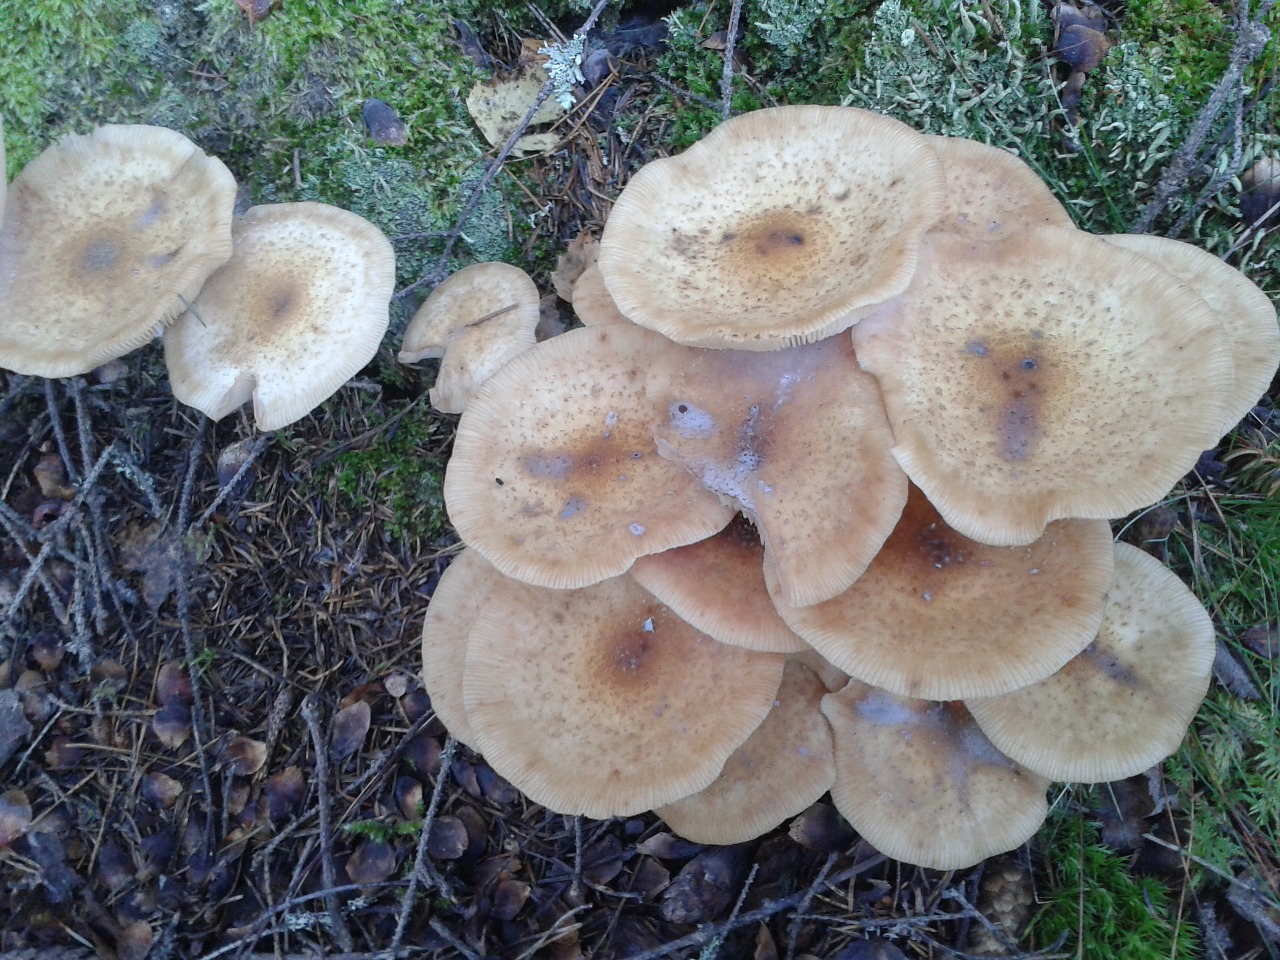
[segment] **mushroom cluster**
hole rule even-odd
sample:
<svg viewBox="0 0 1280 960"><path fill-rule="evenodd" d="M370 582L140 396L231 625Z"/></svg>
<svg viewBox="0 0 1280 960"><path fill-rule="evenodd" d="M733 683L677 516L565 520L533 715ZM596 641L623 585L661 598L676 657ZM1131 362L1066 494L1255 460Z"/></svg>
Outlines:
<svg viewBox="0 0 1280 960"><path fill-rule="evenodd" d="M781 107L733 118L683 154L642 167L619 197L572 299L586 326L525 349L486 378L466 402L444 488L449 514L467 548L444 574L423 626L424 679L448 729L534 800L560 812L606 818L653 809L690 840L718 843L749 840L802 810L828 790L849 822L886 855L932 868L960 868L1026 841L1044 819L1050 779L1101 781L1137 774L1175 750L1208 686L1214 634L1208 614L1175 576L1137 549L1113 543L1109 521L1156 501L1253 406L1280 362L1280 335L1273 306L1245 277L1208 254L1169 239L1084 235L1037 177L1012 155L973 142L920 135L896 120L848 107Z"/></svg>
<svg viewBox="0 0 1280 960"><path fill-rule="evenodd" d="M176 131L146 125L107 125L90 134L65 137L27 166L0 194L0 367L47 378L77 375L124 355L164 331L166 360L175 397L218 420L252 398L259 429L273 430L300 418L333 393L372 358L388 326L395 258L390 244L377 228L353 213L314 202L255 207L235 218L236 182L226 167Z"/></svg>

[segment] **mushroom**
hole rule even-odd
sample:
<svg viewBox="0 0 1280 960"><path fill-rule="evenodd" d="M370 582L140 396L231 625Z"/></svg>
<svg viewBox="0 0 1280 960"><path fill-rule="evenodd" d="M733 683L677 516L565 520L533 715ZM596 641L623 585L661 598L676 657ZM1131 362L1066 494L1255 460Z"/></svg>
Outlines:
<svg viewBox="0 0 1280 960"><path fill-rule="evenodd" d="M711 786L653 811L679 835L696 843L729 844L753 840L779 825L786 818L800 814L830 789L836 777L831 727L821 712L821 700L829 692L816 673L797 659L788 658L773 706L766 718L731 756Z"/></svg>
<svg viewBox="0 0 1280 960"><path fill-rule="evenodd" d="M643 393L646 370L666 351L683 349L635 325L610 325L573 330L541 343L509 362L486 382L461 417L443 488L450 518L464 541L477 549L506 576L549 588L581 587L625 572L637 557L692 543L720 531L734 512L678 466L657 455L652 438L652 404Z"/></svg>
<svg viewBox="0 0 1280 960"><path fill-rule="evenodd" d="M995 545L1028 544L1041 536L1047 523L1060 518L1113 519L1158 500L1217 440L1234 374L1229 346L1214 313L1192 289L1175 282L1147 259L1077 231L1042 226L987 244L941 233L932 233L911 290L854 327L853 338L859 363L878 379L895 437L894 456L950 526L971 539Z"/></svg>
<svg viewBox="0 0 1280 960"><path fill-rule="evenodd" d="M825 696L821 706L833 729L837 776L831 792L836 807L869 844L891 858L935 869L962 869L1029 840L1046 817L1048 780L1023 768L995 748L960 702L941 703L909 699L851 680L843 691Z"/></svg>
<svg viewBox="0 0 1280 960"><path fill-rule="evenodd" d="M833 337L815 343L767 353L720 350L671 350L651 361L646 390L659 411L654 433L660 453L697 476L706 488L732 501L756 524L767 553L777 565L781 594L787 603L798 606L821 602L847 589L868 566L897 521L906 499L906 477L890 455L892 437L875 382L859 370L848 337Z"/></svg>
<svg viewBox="0 0 1280 960"><path fill-rule="evenodd" d="M1206 610L1181 580L1150 555L1129 544L1115 543L1116 578L1099 632L1086 649L1049 678L1006 695L965 701L982 730L1001 751L1042 776L1061 781L1096 782L1122 779L1145 771L1176 751L1209 686L1216 649L1213 624Z"/></svg>
<svg viewBox="0 0 1280 960"><path fill-rule="evenodd" d="M826 602L798 608L779 602L776 572L769 562L764 569L783 620L826 659L851 676L901 696L933 700L951 700L1009 692L1049 676L1082 650L1098 632L1114 571L1111 531L1106 521L1060 520L1049 525L1042 537L1028 546L998 547L974 542L949 528L919 490L912 485L901 520L865 573L846 591Z"/></svg>
<svg viewBox="0 0 1280 960"><path fill-rule="evenodd" d="M692 625L722 642L766 652L793 653L807 649L807 645L782 621L769 596L763 574L764 547L751 523L739 513L721 532L693 544L637 558L628 574Z"/></svg>
<svg viewBox="0 0 1280 960"><path fill-rule="evenodd" d="M473 746L475 739L466 715L463 699L463 680L467 638L495 583L502 579L497 570L473 549L464 549L450 564L441 577L432 595L424 621L422 636L423 681L436 716L456 739L468 746Z"/></svg>
<svg viewBox="0 0 1280 960"><path fill-rule="evenodd" d="M1227 412L1219 433L1225 435L1244 417L1267 390L1280 360L1280 328L1275 307L1268 296L1239 271L1212 254L1184 242L1151 235L1105 235L1104 240L1144 256L1176 280L1184 283L1200 295L1215 313L1226 334L1234 364L1235 378L1227 400Z"/></svg>
<svg viewBox="0 0 1280 960"><path fill-rule="evenodd" d="M307 202L256 206L245 212L234 224L235 255L209 279L189 308L164 334L165 357L175 397L217 421L252 398L255 418L259 430L276 430L304 416L330 396L373 358L389 323L389 305L395 282L394 250L379 229L354 213L324 204Z"/></svg>
<svg viewBox="0 0 1280 960"><path fill-rule="evenodd" d="M614 205L604 229L598 263L609 292L625 316L676 341L695 346L771 351L829 336L849 327L871 308L903 291L914 272L918 241L943 206L944 180L940 164L923 138L901 122L866 111L828 106L789 106L756 111L728 120L679 156L651 162L635 174Z"/></svg>
<svg viewBox="0 0 1280 960"><path fill-rule="evenodd" d="M561 813L597 817L628 816L671 802L710 785L731 755L769 714L783 674L783 657L721 644L687 624L628 577L617 577L581 589L551 590L504 579L494 583L467 641L463 701L478 747L495 770L535 801Z"/></svg>
<svg viewBox="0 0 1280 960"><path fill-rule="evenodd" d="M236 188L228 168L177 132L158 127L123 125L100 127L91 134L67 136L37 157L8 185L0 247L0 365L21 373L52 377L82 374L149 341L193 300L208 276L232 255L231 220Z"/></svg>
<svg viewBox="0 0 1280 960"><path fill-rule="evenodd" d="M572 289L572 302L575 314L585 326L596 326L613 323L631 323L629 319L623 315L608 292L597 264L593 263L583 271Z"/></svg>
<svg viewBox="0 0 1280 960"><path fill-rule="evenodd" d="M460 414L484 381L509 360L533 346L539 315L539 294L533 281L522 269L500 262L471 264L444 280L428 297L407 326L398 358L401 363L412 363L426 358L441 359L439 374L428 395L433 408L445 413Z"/></svg>

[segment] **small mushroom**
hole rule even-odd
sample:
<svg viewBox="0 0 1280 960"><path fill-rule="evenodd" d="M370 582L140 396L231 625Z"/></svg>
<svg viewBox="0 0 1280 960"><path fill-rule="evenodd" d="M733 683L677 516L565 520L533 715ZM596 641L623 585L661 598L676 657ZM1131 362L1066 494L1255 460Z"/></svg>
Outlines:
<svg viewBox="0 0 1280 960"><path fill-rule="evenodd" d="M252 207L234 223L235 256L209 279L189 308L164 334L165 357L175 397L217 421L252 399L258 429L273 431L300 419L325 400L373 358L389 323L389 305L394 286L394 251L379 229L354 213L323 204L307 202Z"/></svg>
<svg viewBox="0 0 1280 960"><path fill-rule="evenodd" d="M1181 580L1156 559L1130 544L1115 543L1116 577L1099 633L1086 649L1048 679L1006 695L965 701L983 731L1001 751L1042 776L1061 781L1097 782L1121 779L1143 772L1176 751L1209 686L1215 653L1214 627L1206 610Z"/></svg>
<svg viewBox="0 0 1280 960"><path fill-rule="evenodd" d="M595 817L628 816L671 802L710 785L729 758L768 715L783 675L783 657L720 644L687 624L628 577L618 577L581 589L551 590L504 579L494 584L467 641L463 701L478 747L495 770L534 800L556 811Z"/></svg>
<svg viewBox="0 0 1280 960"><path fill-rule="evenodd" d="M627 323L631 322L618 308L606 287L598 266L594 262L583 271L572 289L572 302L575 314L585 326L596 326L613 323Z"/></svg>
<svg viewBox="0 0 1280 960"><path fill-rule="evenodd" d="M460 414L485 380L508 361L533 346L539 315L539 296L535 283L523 270L498 261L469 265L443 281L421 306L406 329L398 359L403 364L430 358L441 358L440 371L428 395L433 408L445 413Z"/></svg>
<svg viewBox="0 0 1280 960"><path fill-rule="evenodd" d="M67 136L32 161L7 187L0 245L0 365L22 373L56 378L85 373L149 341L193 300L208 276L232 255L231 220L236 188L228 168L176 131L151 126L117 125L100 127L91 134Z"/></svg>
<svg viewBox="0 0 1280 960"><path fill-rule="evenodd" d="M899 121L860 109L822 106L786 106L756 111L729 120L679 156L651 162L634 175L611 210L601 241L599 266L609 292L625 316L676 341L694 346L767 351L816 340L846 329L871 308L904 290L914 272L918 241L943 206L944 177L939 163L924 138Z"/></svg>
<svg viewBox="0 0 1280 960"><path fill-rule="evenodd" d="M731 844L755 839L809 807L830 789L836 777L831 727L821 712L821 701L828 691L818 675L799 661L789 658L772 709L762 723L731 756L714 782L707 788L654 811L679 835L698 843Z"/></svg>
<svg viewBox="0 0 1280 960"><path fill-rule="evenodd" d="M903 698L853 680L843 691L825 696L821 706L833 728L837 774L831 795L838 810L869 843L891 858L934 869L961 869L1018 846L1032 836L1046 818L1048 780L1021 767L993 746L960 702L941 703Z"/></svg>

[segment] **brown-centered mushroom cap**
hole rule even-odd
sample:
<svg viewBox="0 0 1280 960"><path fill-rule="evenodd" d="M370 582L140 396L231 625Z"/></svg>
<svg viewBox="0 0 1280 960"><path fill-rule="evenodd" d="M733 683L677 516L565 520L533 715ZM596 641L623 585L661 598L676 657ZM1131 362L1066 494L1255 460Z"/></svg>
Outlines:
<svg viewBox="0 0 1280 960"><path fill-rule="evenodd" d="M831 794L837 808L869 843L891 858L934 869L961 869L1016 847L1034 835L1047 814L1046 792L1049 781L1023 768L994 748L960 702L944 703L907 699L853 680L843 691L825 696L822 707L834 732L837 775Z"/></svg>
<svg viewBox="0 0 1280 960"><path fill-rule="evenodd" d="M998 240L1027 228L1038 226L1075 227L1071 217L1042 180L1025 162L1005 150L962 138L926 135L927 140L941 162L946 179L946 214L933 229L962 235L971 240Z"/></svg>
<svg viewBox="0 0 1280 960"><path fill-rule="evenodd" d="M831 727L821 712L821 700L829 692L818 675L799 661L789 658L771 711L749 738L731 755L716 780L707 788L654 811L679 835L696 843L727 844L744 842L763 835L789 817L800 814L830 789L836 777Z"/></svg>
<svg viewBox="0 0 1280 960"><path fill-rule="evenodd" d="M1057 781L1099 782L1125 778L1144 771L1176 751L1208 688L1215 654L1214 628L1208 613L1182 581L1154 558L1129 544L1116 543L1116 579L1098 636L1085 650L1048 679L1004 696L966 701L971 713L993 743L1028 768Z"/></svg>
<svg viewBox="0 0 1280 960"><path fill-rule="evenodd" d="M235 254L204 286L190 308L164 333L165 356L175 397L217 421L252 398L258 429L274 430L296 421L324 401L373 358L389 323L389 305L395 282L394 250L378 228L352 212L324 204L307 202L256 206L245 212L234 224Z"/></svg>
<svg viewBox="0 0 1280 960"><path fill-rule="evenodd" d="M692 544L636 559L628 574L688 622L722 642L766 652L791 653L809 648L782 620L769 597L763 574L764 547L751 523L739 514L719 533Z"/></svg>
<svg viewBox="0 0 1280 960"><path fill-rule="evenodd" d="M475 741L463 704L463 681L467 638L494 584L502 579L501 574L473 549L464 549L452 562L441 577L431 598L424 621L422 636L423 681L435 714L453 736L467 746L473 746Z"/></svg>
<svg viewBox="0 0 1280 960"><path fill-rule="evenodd" d="M1061 520L1050 524L1041 538L1028 546L994 547L971 540L950 529L914 484L900 521L865 573L847 590L828 601L804 608L777 603L782 618L826 659L855 678L902 696L933 700L950 700L1008 692L1046 678L1086 647L1097 632L1114 572L1111 531L1107 521ZM776 572L766 563L766 575L777 598Z"/></svg>
<svg viewBox="0 0 1280 960"><path fill-rule="evenodd" d="M673 801L710 785L731 755L762 722L771 709L783 673L783 657L720 644L688 625L628 577L618 577L578 590L548 590L505 579L493 586L468 640L463 700L478 746L494 769L534 800L558 812L600 818L631 815Z"/></svg>
<svg viewBox="0 0 1280 960"><path fill-rule="evenodd" d="M0 246L0 365L21 373L57 377L84 373L149 341L193 300L208 276L232 255L231 223L236 187L228 168L179 133L159 127L122 125L101 127L89 135L69 135L36 157L7 188Z"/></svg>
<svg viewBox="0 0 1280 960"><path fill-rule="evenodd" d="M1280 328L1275 307L1270 298L1241 272L1210 253L1187 243L1157 236L1125 234L1104 236L1105 240L1146 257L1200 295L1215 312L1226 333L1235 369L1234 385L1228 397L1226 418L1219 429L1224 435L1238 423L1267 391L1280 363Z"/></svg>
<svg viewBox="0 0 1280 960"><path fill-rule="evenodd" d="M614 323L630 323L631 321L621 313L605 286L604 281L597 264L593 263L584 270L573 287L572 300L575 315L586 326L596 326Z"/></svg>
<svg viewBox="0 0 1280 960"><path fill-rule="evenodd" d="M1217 439L1234 370L1224 335L1211 310L1191 289L1175 282L1145 258L1079 232L1047 227L1026 231L1001 242L977 243L942 233L931 234L911 290L854 328L853 339L860 364L878 378L895 437L894 455L952 528L977 541L1000 545L1025 544L1037 539L1050 521L1063 517L1114 518L1161 498Z"/></svg>
<svg viewBox="0 0 1280 960"><path fill-rule="evenodd" d="M635 325L611 325L573 330L542 343L508 363L485 383L460 420L443 488L449 515L463 540L478 550L507 576L552 588L581 587L625 572L637 557L708 538L729 523L734 511L679 467L658 456L651 433L654 405L644 394L645 371L666 351L683 349Z"/></svg>
<svg viewBox="0 0 1280 960"><path fill-rule="evenodd" d="M7 192L7 186L8 182L7 175L6 159L4 137L4 129L3 118L0 116L0 225L4 224L3 223Z"/></svg>
<svg viewBox="0 0 1280 960"><path fill-rule="evenodd" d="M820 602L842 592L866 569L897 521L906 499L906 478L890 453L892 437L875 382L858 368L848 337L836 337L767 354L722 350L671 351L651 364L646 387L659 417L654 429L660 453L695 475L710 490L733 500L756 525L767 552L776 560L784 599L797 606Z"/></svg>
<svg viewBox="0 0 1280 960"><path fill-rule="evenodd" d="M533 280L522 269L502 262L485 262L464 267L441 283L426 299L406 328L398 358L402 364L429 358L441 358L439 373L429 395L432 406L443 413L461 413L484 381L509 360L533 346L539 314L539 294Z"/></svg>
<svg viewBox="0 0 1280 960"><path fill-rule="evenodd" d="M677 341L695 346L770 351L827 337L854 324L865 311L904 290L913 273L919 236L936 220L943 205L943 172L926 141L903 123L865 110L826 106L789 106L755 111L727 121L681 155L648 163L631 179L611 211L602 237L599 266L609 291L624 315Z"/></svg>

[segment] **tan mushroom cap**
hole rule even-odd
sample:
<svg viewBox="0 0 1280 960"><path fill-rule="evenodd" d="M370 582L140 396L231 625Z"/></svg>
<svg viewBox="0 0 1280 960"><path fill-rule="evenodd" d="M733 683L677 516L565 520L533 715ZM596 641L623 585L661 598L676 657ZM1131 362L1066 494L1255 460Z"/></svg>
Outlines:
<svg viewBox="0 0 1280 960"><path fill-rule="evenodd" d="M534 800L560 813L597 817L630 816L708 787L734 752L769 714L782 677L784 658L718 643L688 625L629 578L620 576L580 590L550 590L504 580L494 585L467 643L463 701L480 749L494 769Z"/></svg>
<svg viewBox="0 0 1280 960"><path fill-rule="evenodd" d="M800 814L830 789L836 777L831 727L821 712L821 700L829 693L818 675L798 661L788 658L772 709L762 723L731 756L714 782L705 789L653 811L678 835L697 843L728 844L743 842L759 837L792 816Z"/></svg>
<svg viewBox="0 0 1280 960"><path fill-rule="evenodd" d="M722 531L702 541L636 559L628 574L688 622L721 642L763 652L792 653L809 648L782 620L769 597L763 574L764 547L750 522L739 514Z"/></svg>
<svg viewBox="0 0 1280 960"><path fill-rule="evenodd" d="M926 139L940 160L947 180L946 214L934 229L961 235L973 241L998 240L1024 229L1037 226L1075 227L1071 217L1042 180L1025 162L1007 151L971 140L926 134Z"/></svg>
<svg viewBox="0 0 1280 960"><path fill-rule="evenodd" d="M660 417L653 430L661 453L697 476L708 489L733 500L755 524L769 554L776 561L784 600L797 606L820 602L845 590L865 570L895 525L906 499L906 478L891 454L892 437L875 381L858 368L848 337L834 337L808 345L760 354L721 350L674 351L652 363L646 385Z"/></svg>
<svg viewBox="0 0 1280 960"><path fill-rule="evenodd" d="M1189 288L1173 282L1147 259L1077 231L1037 227L1000 242L975 243L941 233L931 235L912 289L855 327L853 339L860 364L878 378L895 437L894 455L952 528L972 539L996 545L1027 544L1041 536L1047 523L1063 517L1115 518L1160 499L1217 439L1233 371L1229 350L1212 310Z"/></svg>
<svg viewBox="0 0 1280 960"><path fill-rule="evenodd" d="M1275 307L1268 296L1242 273L1210 253L1188 243L1156 236L1127 234L1103 236L1105 240L1146 257L1198 293L1215 312L1227 335L1235 370L1234 386L1227 399L1227 413L1219 432L1225 435L1247 414L1268 389L1280 363L1280 328Z"/></svg>
<svg viewBox="0 0 1280 960"><path fill-rule="evenodd" d="M1209 686L1215 652L1214 628L1208 613L1182 581L1158 561L1134 546L1116 543L1116 579L1097 639L1051 678L1005 696L967 701L967 705L987 736L1005 753L1042 775L1060 781L1101 782L1129 777L1148 769L1177 750Z"/></svg>
<svg viewBox="0 0 1280 960"><path fill-rule="evenodd" d="M373 358L389 323L389 305L395 282L394 251L380 229L350 211L319 203L305 202L256 206L243 213L234 224L235 254L202 288L191 309L164 332L165 357L175 397L217 421L252 398L256 423L260 430L275 430L300 419L334 393Z"/></svg>
<svg viewBox="0 0 1280 960"><path fill-rule="evenodd" d="M580 587L624 573L637 557L704 539L725 527L734 512L683 470L657 455L651 429L654 405L644 394L645 371L666 351L683 349L634 324L575 329L542 343L511 361L486 382L461 418L443 486L448 512L461 537L508 576L548 588Z"/></svg>
<svg viewBox="0 0 1280 960"><path fill-rule="evenodd" d="M727 121L681 155L648 163L631 179L611 211L601 242L599 268L622 314L687 345L748 350L773 350L826 337L853 325L864 312L904 290L913 274L919 237L936 220L943 205L943 172L927 141L903 123L868 111L830 106L789 106L760 110Z"/></svg>
<svg viewBox="0 0 1280 960"><path fill-rule="evenodd" d="M1044 679L1085 648L1098 631L1114 571L1111 531L1107 521L1061 520L1050 524L1042 537L1028 546L996 547L969 540L948 527L917 487L912 486L900 521L865 573L847 590L828 601L808 607L777 606L783 620L826 659L853 677L901 696L933 700L951 700L1005 693ZM766 563L766 578L777 593L776 571Z"/></svg>
<svg viewBox="0 0 1280 960"><path fill-rule="evenodd" d="M237 186L226 167L179 133L159 127L122 125L100 127L91 134L67 136L37 157L8 185L0 248L0 365L21 373L57 377L84 373L149 341L193 300L208 276L232 255L231 219Z"/></svg>
<svg viewBox="0 0 1280 960"><path fill-rule="evenodd" d="M4 224L3 223L7 192L7 174L6 159L4 137L4 129L3 118L0 116L0 225Z"/></svg>
<svg viewBox="0 0 1280 960"><path fill-rule="evenodd" d="M629 319L623 315L609 294L598 266L594 262L583 271L573 287L572 303L575 315L586 326L596 326L614 323L631 323Z"/></svg>
<svg viewBox="0 0 1280 960"><path fill-rule="evenodd" d="M428 394L433 408L445 413L460 414L484 381L509 360L533 346L539 315L539 293L531 277L519 268L502 262L475 263L451 275L429 295L407 326L398 359L403 364L430 358L442 358L436 382Z"/></svg>
<svg viewBox="0 0 1280 960"><path fill-rule="evenodd" d="M465 548L451 563L441 577L431 598L424 621L422 637L423 680L435 714L453 736L468 747L476 742L463 705L463 680L467 638L494 584L503 578L498 571L474 550Z"/></svg>
<svg viewBox="0 0 1280 960"><path fill-rule="evenodd" d="M853 680L842 692L826 695L821 706L834 732L837 775L831 794L837 809L870 844L893 859L933 869L961 869L1018 846L1033 836L1047 815L1046 791L1049 781L1019 766L992 746L960 702L944 703L906 699Z"/></svg>

